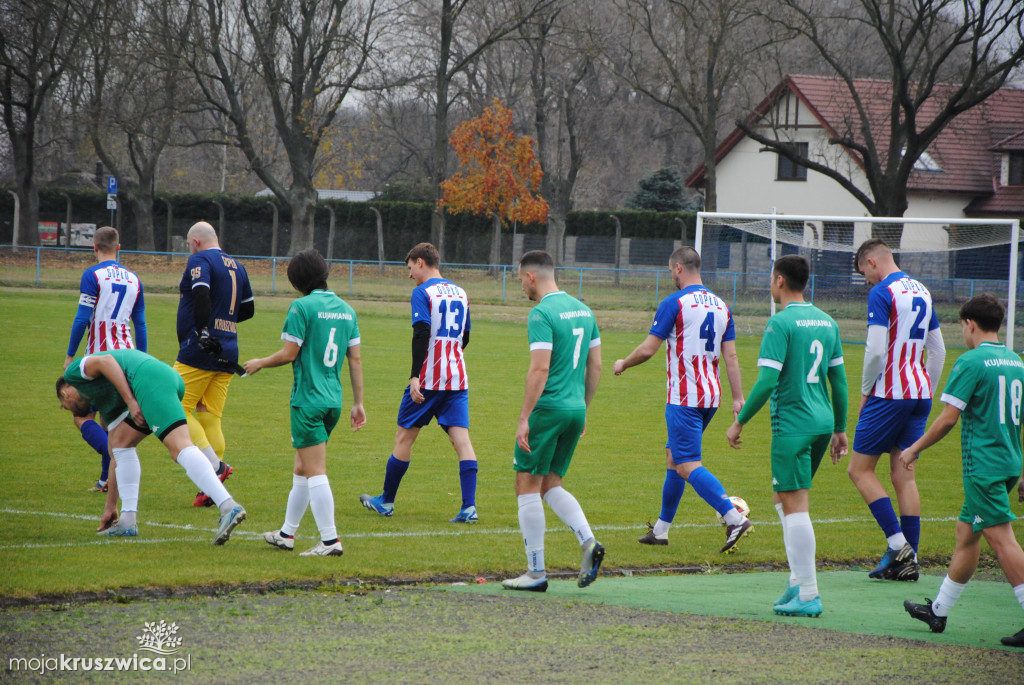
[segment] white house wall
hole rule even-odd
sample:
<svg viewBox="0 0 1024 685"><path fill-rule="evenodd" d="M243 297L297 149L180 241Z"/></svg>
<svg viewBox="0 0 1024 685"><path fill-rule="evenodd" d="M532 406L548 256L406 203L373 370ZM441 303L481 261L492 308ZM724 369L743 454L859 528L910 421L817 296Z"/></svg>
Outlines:
<svg viewBox="0 0 1024 685"><path fill-rule="evenodd" d="M862 217L867 215L865 207L835 180L808 169L806 181L777 181L777 153L762 150L763 145L745 136L717 165L718 212L735 213L770 213L773 207L781 214L790 214ZM816 121L810 111L801 104L793 109L794 98L790 98L791 121L807 127L789 127L777 129L778 137L795 142L807 142L811 157L827 161L832 168L844 167L844 172L860 188L869 194L867 181L860 167L838 146L828 144L824 128L807 126ZM926 218L964 217L964 209L971 199L964 196L910 193L906 216ZM909 226L905 227L903 248L943 249L947 241L945 230L932 226ZM856 224L854 241L858 243L869 235L870 229L867 224Z"/></svg>

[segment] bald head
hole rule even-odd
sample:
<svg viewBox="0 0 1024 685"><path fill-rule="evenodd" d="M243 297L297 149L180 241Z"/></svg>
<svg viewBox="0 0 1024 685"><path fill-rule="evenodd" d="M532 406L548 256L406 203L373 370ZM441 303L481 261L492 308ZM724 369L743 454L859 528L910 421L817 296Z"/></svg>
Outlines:
<svg viewBox="0 0 1024 685"><path fill-rule="evenodd" d="M201 221L194 224L189 230L187 234L187 242L192 253L213 248L219 248L219 241L215 230L209 222Z"/></svg>

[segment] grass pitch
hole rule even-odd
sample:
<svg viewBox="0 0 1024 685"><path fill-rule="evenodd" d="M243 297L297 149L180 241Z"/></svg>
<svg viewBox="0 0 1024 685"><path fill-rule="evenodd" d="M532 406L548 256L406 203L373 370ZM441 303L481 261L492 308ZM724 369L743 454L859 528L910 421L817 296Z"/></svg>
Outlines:
<svg viewBox="0 0 1024 685"><path fill-rule="evenodd" d="M236 469L227 486L250 515L225 548L210 546L217 513L191 507L195 489L154 438L139 446L143 469L139 540L104 541L93 536L103 496L86 492L99 473L99 458L82 442L68 414L58 408L52 384L60 372L76 300L73 291L0 290L0 316L8 329L0 342L0 380L9 395L0 424L0 463L5 486L0 545L0 595L19 597L132 587L269 583L279 580L420 579L520 573L524 565L511 466L514 433L528 360L524 306L473 308L473 337L466 354L471 388L471 434L480 463L478 498L480 522L472 527L447 523L460 506L456 457L442 430L425 427L413 451L412 465L400 489L393 518L380 518L359 506L359 493L379 493L392 444L398 403L408 373L410 336L407 304L353 301L361 329L368 425L356 434L340 423L328 446L328 467L345 554L342 558L304 558L270 548L258 536L280 526L290 485L293 454L289 441L288 406L291 372L287 368L263 370L258 376L233 380L224 422L228 461ZM676 567L719 569L786 563L770 491L767 408L744 430L744 449L734 452L726 444L727 410L716 417L705 436L705 465L719 477L729 493L746 498L757 526L734 556L718 554L724 533L711 509L687 489L666 548L637 545L645 521L657 519L664 471L664 364L660 356L616 378L610 366L643 339L650 324L648 312L598 312L605 372L565 486L580 500L596 533L608 549L607 570ZM817 475L811 501L819 561L848 562L876 559L885 543L842 466L825 463ZM923 458L917 470L923 505L922 557L944 564L953 548L953 522L962 501L956 433ZM243 360L279 349L281 327L290 298L260 297L255 319L239 326ZM175 296L153 294L146 299L151 353L169 363L175 356ZM570 532L548 511L547 564L552 570L576 568L580 555ZM747 391L754 383L759 339L745 336L737 342ZM308 512L299 531L298 550L314 545L317 531ZM847 349L847 373L855 389L860 373L861 347ZM857 403L851 402L851 437Z"/></svg>

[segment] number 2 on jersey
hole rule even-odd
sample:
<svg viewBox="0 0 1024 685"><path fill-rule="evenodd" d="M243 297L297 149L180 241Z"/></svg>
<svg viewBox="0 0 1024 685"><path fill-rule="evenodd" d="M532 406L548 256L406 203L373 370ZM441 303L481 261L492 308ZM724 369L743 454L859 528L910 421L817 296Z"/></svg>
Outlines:
<svg viewBox="0 0 1024 685"><path fill-rule="evenodd" d="M824 352L823 343L819 340L813 340L811 343L809 353L814 356L814 360L808 373L806 378L807 384L816 384L820 382L820 378L818 372L823 358Z"/></svg>
<svg viewBox="0 0 1024 685"><path fill-rule="evenodd" d="M925 330L922 324L927 311L927 303L925 299L921 297L912 297L912 310L918 313L909 333L909 338L913 340L923 340L925 337Z"/></svg>

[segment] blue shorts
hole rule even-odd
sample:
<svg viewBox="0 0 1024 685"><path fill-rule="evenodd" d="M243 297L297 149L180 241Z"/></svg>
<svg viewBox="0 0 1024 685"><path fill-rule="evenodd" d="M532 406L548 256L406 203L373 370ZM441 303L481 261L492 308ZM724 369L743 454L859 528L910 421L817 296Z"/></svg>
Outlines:
<svg viewBox="0 0 1024 685"><path fill-rule="evenodd" d="M906 449L924 434L932 402L931 398L923 399L891 400L874 396L869 396L860 414L855 433L853 449L857 453L874 456L892 452L894 448L901 450Z"/></svg>
<svg viewBox="0 0 1024 685"><path fill-rule="evenodd" d="M397 423L402 428L418 428L429 424L432 419L436 418L439 425L445 430L452 426L469 428L468 403L468 390L450 391L443 390L433 391L427 390L421 391L425 398L422 404L415 403L411 398L409 388L406 387L399 409Z"/></svg>
<svg viewBox="0 0 1024 685"><path fill-rule="evenodd" d="M716 412L718 408L700 408L666 404L665 416L668 435L668 441L666 446L671 452L673 463L677 464L701 460L701 451L702 435Z"/></svg>

